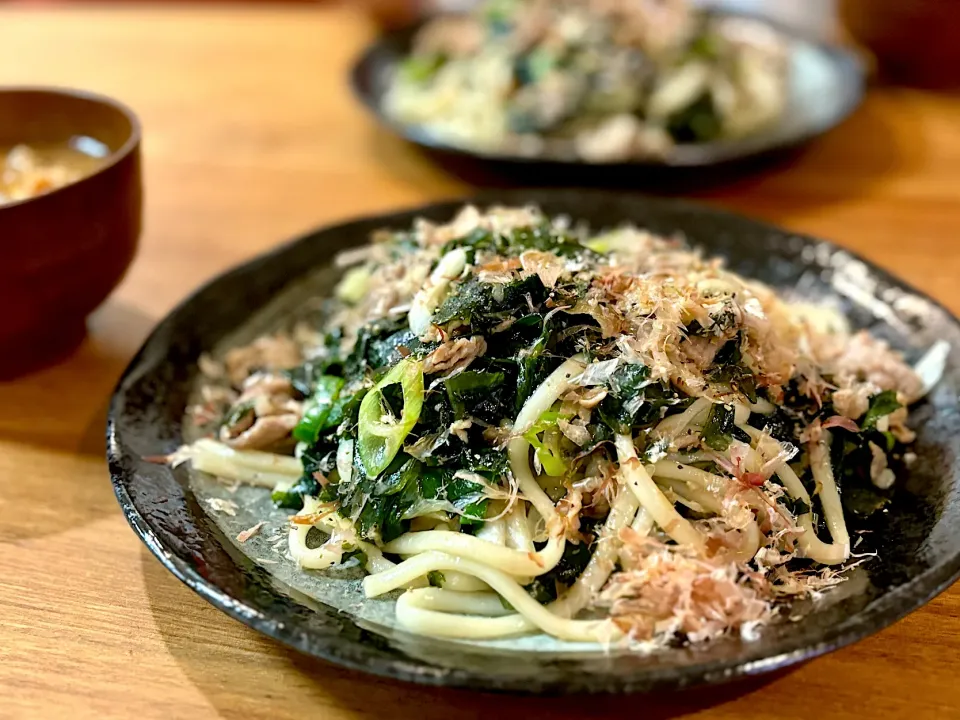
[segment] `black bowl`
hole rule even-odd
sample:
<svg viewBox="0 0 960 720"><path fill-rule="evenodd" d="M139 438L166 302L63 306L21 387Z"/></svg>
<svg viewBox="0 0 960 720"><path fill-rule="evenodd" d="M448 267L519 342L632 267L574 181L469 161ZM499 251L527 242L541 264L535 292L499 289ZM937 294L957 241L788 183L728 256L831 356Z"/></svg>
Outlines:
<svg viewBox="0 0 960 720"><path fill-rule="evenodd" d="M657 187L657 191L675 191L725 182L765 164L782 159L844 121L862 102L865 85L864 67L853 53L843 48L814 41L772 21L757 19L770 25L791 40L793 73L788 107L777 124L744 138L699 144L678 144L667 158L596 164L580 161L479 151L446 143L421 126L402 123L386 114L382 101L396 66L409 52L416 27L387 33L370 45L356 61L349 76L354 94L385 128L422 149L454 173L482 184L591 185L621 185ZM738 15L729 11L712 10L716 15Z"/></svg>
<svg viewBox="0 0 960 720"><path fill-rule="evenodd" d="M143 457L171 452L182 442L182 421L200 353L211 349L282 291L328 263L336 251L365 242L370 232L385 226L407 227L416 216L447 220L463 202L447 202L319 230L218 277L189 298L161 322L127 369L112 400L107 431L109 468L121 507L138 536L174 575L227 614L292 647L343 666L420 683L525 693L626 692L674 689L729 680L781 668L844 646L877 631L925 603L960 575L960 504L958 438L960 434L960 360L960 322L934 301L859 258L831 244L716 210L677 201L582 191L515 191L485 194L473 199L478 204L536 202L549 214L566 213L600 228L628 220L661 233L681 232L707 252L726 257L732 269L794 295L839 303L855 326L868 327L914 358L940 338L955 348L943 381L915 411L918 459L887 512L874 522L857 551L876 550L849 582L826 594L825 602L799 622L770 626L754 643L731 638L697 649L677 648L650 655L495 650L417 636L352 620L349 616L292 592L243 555L210 523L187 484L187 471L149 463Z"/></svg>

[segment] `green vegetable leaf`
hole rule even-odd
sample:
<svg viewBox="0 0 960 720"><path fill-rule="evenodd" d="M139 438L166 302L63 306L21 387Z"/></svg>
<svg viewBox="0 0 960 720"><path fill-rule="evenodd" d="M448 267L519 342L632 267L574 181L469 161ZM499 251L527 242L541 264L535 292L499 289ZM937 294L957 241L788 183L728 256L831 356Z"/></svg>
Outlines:
<svg viewBox="0 0 960 720"><path fill-rule="evenodd" d="M317 380L313 393L306 402L301 420L292 432L294 438L301 442L312 443L316 442L321 432L336 426L329 423L333 408L344 384L344 379L335 376L324 375Z"/></svg>
<svg viewBox="0 0 960 720"><path fill-rule="evenodd" d="M559 413L552 411L546 411L523 436L535 449L536 455L545 473L550 476L555 477L563 476L568 470L559 447L559 440L561 436L557 426L559 419ZM541 441L540 434L544 434Z"/></svg>
<svg viewBox="0 0 960 720"><path fill-rule="evenodd" d="M421 501L449 502L455 509L462 511L461 523L482 522L485 516L486 500L483 486L467 479L454 477L454 470L447 468L432 468L424 467L415 485L409 485L403 501L408 508L407 513L408 517L415 517L410 511Z"/></svg>
<svg viewBox="0 0 960 720"><path fill-rule="evenodd" d="M870 400L869 408L859 422L861 429L866 430L876 427L877 421L881 418L890 414L902 407L901 403L897 400L897 393L893 390L886 390L872 397Z"/></svg>
<svg viewBox="0 0 960 720"><path fill-rule="evenodd" d="M504 384L505 376L503 372L488 372L473 370L466 370L445 380L444 385L451 404L458 419L462 418L468 413L467 404L480 399L485 395L489 396L493 390Z"/></svg>
<svg viewBox="0 0 960 720"><path fill-rule="evenodd" d="M515 75L521 85L536 83L543 79L558 63L559 58L553 50L542 46L538 46L528 53L518 58L515 63Z"/></svg>
<svg viewBox="0 0 960 720"><path fill-rule="evenodd" d="M719 452L726 451L732 441L732 435L734 428L734 407L718 403L712 406L703 429L702 438L704 443L709 447Z"/></svg>
<svg viewBox="0 0 960 720"><path fill-rule="evenodd" d="M387 468L400 449L405 439L419 419L424 399L424 384L421 362L407 357L393 367L364 397L360 405L357 450L368 477L375 477ZM399 383L401 387L403 408L398 419L384 403L384 389Z"/></svg>
<svg viewBox="0 0 960 720"><path fill-rule="evenodd" d="M572 257L593 254L591 250L575 238L555 229L550 223L518 228L502 233L495 233L482 229L477 229L466 235L448 242L441 251L441 255L455 248L462 247L472 252L483 251L505 256L518 255L527 250L539 250L553 253L563 257Z"/></svg>
<svg viewBox="0 0 960 720"><path fill-rule="evenodd" d="M222 427L232 428L242 421L246 415L254 413L254 408L253 401L247 401L237 404L231 408L228 414L222 421Z"/></svg>
<svg viewBox="0 0 960 720"><path fill-rule="evenodd" d="M320 497L323 490L313 474L319 473L325 476L331 473L335 466L335 449L321 443L305 448L300 457L303 468L303 475L295 484L286 490L274 491L271 496L275 505L281 508L299 510L303 507L303 496L310 496ZM326 501L336 498L321 498Z"/></svg>
<svg viewBox="0 0 960 720"><path fill-rule="evenodd" d="M485 283L474 277L458 285L447 297L435 313L433 320L435 324L442 325L456 320L482 331L498 324L506 317L526 314L531 304L536 307L543 303L548 293L537 275L530 276L505 284Z"/></svg>
<svg viewBox="0 0 960 720"><path fill-rule="evenodd" d="M305 397L309 397L314 391L314 386L318 378L328 374L339 374L342 359L339 350L340 334L338 330L325 335L322 349L317 356L313 357L297 367L282 371L283 375L287 377L298 393Z"/></svg>
<svg viewBox="0 0 960 720"><path fill-rule="evenodd" d="M601 421L617 433L628 433L633 427L648 425L660 419L665 408L671 410L680 409L692 402L692 399L682 398L675 390L663 383L649 381L649 369L641 364L625 363L619 366L606 384L612 392L598 405L598 415Z"/></svg>
<svg viewBox="0 0 960 720"><path fill-rule="evenodd" d="M549 321L543 323L539 337L519 354L517 362L518 367L517 390L515 404L516 411L520 409L549 371L548 361L543 357L549 342L551 330ZM527 318L522 318L518 322L523 322Z"/></svg>
<svg viewBox="0 0 960 720"><path fill-rule="evenodd" d="M373 493L378 496L383 496L401 493L417 481L423 468L419 462L406 455L401 453L394 460L384 473L379 477L373 489Z"/></svg>
<svg viewBox="0 0 960 720"><path fill-rule="evenodd" d="M276 507L280 508L298 510L303 509L303 496L318 496L320 489L319 483L314 478L309 475L303 475L298 482L286 490L275 491L271 493L271 498Z"/></svg>
<svg viewBox="0 0 960 720"><path fill-rule="evenodd" d="M757 402L757 391L756 380L752 372L743 364L741 348L743 338L741 333L737 333L736 337L725 343L716 354L708 378L713 382L727 385L733 390L741 393L752 402Z"/></svg>
<svg viewBox="0 0 960 720"><path fill-rule="evenodd" d="M722 127L719 115L710 93L706 92L690 104L674 113L668 120L667 129L677 142L706 142L716 139L721 133Z"/></svg>
<svg viewBox="0 0 960 720"><path fill-rule="evenodd" d="M558 597L557 583L568 586L574 583L586 567L596 547L596 530L601 521L586 517L581 517L581 531L586 535L593 537L593 542L567 543L560 561L554 569L549 572L537 577L532 583L525 588L536 600L542 604L550 603Z"/></svg>
<svg viewBox="0 0 960 720"><path fill-rule="evenodd" d="M885 447L886 453L891 453L894 449L897 443L896 437L890 431L886 431L881 433L885 441L885 446L881 444L881 447Z"/></svg>
<svg viewBox="0 0 960 720"><path fill-rule="evenodd" d="M464 527L482 523L486 517L487 501L484 485L470 480L454 477L455 471L448 467L430 467L401 452L380 475L374 478L368 477L361 463L356 462L350 482L337 481L324 487L322 499L326 501L338 501L341 515L355 520L361 536L388 542L408 530L410 520L418 516L439 513L450 513Z"/></svg>
<svg viewBox="0 0 960 720"><path fill-rule="evenodd" d="M361 379L369 368L377 370L385 366L393 366L400 358L396 350L399 344L403 344L403 333L409 330L405 321L389 318L385 318L365 324L359 329L355 344L344 363L344 377L348 382Z"/></svg>
<svg viewBox="0 0 960 720"><path fill-rule="evenodd" d="M345 394L342 390L332 406L324 424L327 431L338 428L343 423L354 424L357 422L360 405L367 392L366 388L351 394Z"/></svg>
<svg viewBox="0 0 960 720"><path fill-rule="evenodd" d="M411 55L400 64L399 69L400 77L405 81L416 84L422 84L431 79L446 62L446 57L438 52L420 55Z"/></svg>

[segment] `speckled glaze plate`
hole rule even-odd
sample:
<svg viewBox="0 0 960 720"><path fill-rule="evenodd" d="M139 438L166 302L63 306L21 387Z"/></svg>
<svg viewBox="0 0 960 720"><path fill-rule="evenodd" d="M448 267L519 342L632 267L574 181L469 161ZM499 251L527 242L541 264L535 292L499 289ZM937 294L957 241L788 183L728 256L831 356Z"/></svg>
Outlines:
<svg viewBox="0 0 960 720"><path fill-rule="evenodd" d="M834 304L846 313L855 327L868 327L914 359L940 338L954 347L942 382L913 412L918 460L900 486L888 512L873 521L858 551L877 551L841 587L831 591L802 620L770 626L752 643L732 638L699 648L673 648L647 656L611 651L465 643L414 636L356 613L342 612L291 587L272 566L253 562L205 513L186 469L152 464L142 458L170 452L181 444L184 412L197 375L196 358L243 332L276 298L303 291L303 281L318 271L334 272L328 265L336 252L365 242L372 229L408 226L416 216L447 220L464 201L447 202L321 229L216 278L185 301L160 323L123 375L112 400L107 431L107 456L117 498L133 529L167 569L204 598L234 618L298 650L350 668L425 684L522 693L643 692L722 682L782 668L854 642L889 625L944 589L960 575L960 462L957 439L960 435L960 323L939 304L860 258L828 243L706 207L638 196L568 190L493 192L469 199L481 205L537 203L549 214L565 213L599 228L629 221L664 234L680 233L710 254L724 256L734 271L762 280L790 296Z"/></svg>
<svg viewBox="0 0 960 720"><path fill-rule="evenodd" d="M496 176L534 178L533 182L546 183L623 182L652 180L683 184L708 182L715 175L723 177L749 167L757 161L773 159L806 144L843 122L861 104L865 86L865 73L861 62L848 49L818 42L770 21L758 20L775 28L790 44L790 85L787 107L781 118L770 127L742 138L695 144L678 144L666 158L604 163L590 163L574 158L544 156L524 156L502 152L477 150L447 142L422 126L402 123L385 113L383 99L397 65L408 54L416 28L387 33L370 45L353 66L349 80L355 95L385 128L433 155L442 162L473 176L486 170ZM722 10L712 10L714 15L739 15Z"/></svg>

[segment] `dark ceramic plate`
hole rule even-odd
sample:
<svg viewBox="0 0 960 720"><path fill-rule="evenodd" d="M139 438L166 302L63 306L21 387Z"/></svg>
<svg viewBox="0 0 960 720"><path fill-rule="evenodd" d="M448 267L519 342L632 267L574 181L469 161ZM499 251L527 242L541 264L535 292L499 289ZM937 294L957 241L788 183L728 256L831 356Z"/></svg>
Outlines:
<svg viewBox="0 0 960 720"><path fill-rule="evenodd" d="M781 668L849 644L883 628L923 604L954 581L960 571L960 461L958 457L960 373L960 323L935 301L836 246L723 212L681 202L581 191L517 191L485 194L474 199L480 204L537 202L549 214L566 213L599 228L629 221L662 233L680 232L708 253L724 256L735 271L760 279L791 295L833 303L845 311L855 326L869 327L914 358L940 338L955 349L941 384L914 412L918 459L886 513L870 527L859 550L877 550L848 582L827 594L825 603L800 621L767 628L755 643L729 639L698 649L670 649L647 657L616 653L493 649L420 637L362 622L293 592L237 551L205 516L187 482L187 471L149 463L141 458L173 451L181 442L181 423L199 356L240 327L276 295L317 269L328 265L335 252L365 242L371 231L385 226L406 227L418 216L439 220L449 219L462 202L449 202L321 229L221 276L195 293L161 322L127 369L112 400L107 433L109 466L119 503L136 533L173 574L225 613L292 647L343 666L420 683L526 693L624 692L672 689L724 681Z"/></svg>
<svg viewBox="0 0 960 720"><path fill-rule="evenodd" d="M351 82L355 95L383 126L445 162L473 176L485 169L496 175L526 179L535 177L537 182L561 182L581 184L588 182L664 180L681 184L692 182L704 183L712 175L724 176L762 160L772 159L800 147L838 125L856 109L862 100L865 83L863 67L852 53L842 48L817 42L778 25L776 29L791 40L791 86L787 109L776 125L744 138L701 144L681 144L664 160L642 160L604 164L592 164L577 160L523 156L474 150L449 144L421 126L404 124L388 116L383 109L382 100L396 66L408 53L416 28L388 33L372 44L354 64L351 74Z"/></svg>

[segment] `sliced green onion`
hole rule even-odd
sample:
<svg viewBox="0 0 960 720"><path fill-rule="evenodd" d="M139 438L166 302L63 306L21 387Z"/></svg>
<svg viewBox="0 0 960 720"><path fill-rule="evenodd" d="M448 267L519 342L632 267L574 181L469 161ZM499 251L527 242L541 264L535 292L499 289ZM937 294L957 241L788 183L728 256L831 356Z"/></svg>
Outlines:
<svg viewBox="0 0 960 720"><path fill-rule="evenodd" d="M396 364L364 397L360 405L357 450L361 461L368 477L375 477L388 467L400 449L404 440L419 419L424 399L424 382L421 362L409 357ZM402 391L403 407L400 418L394 418L384 403L383 388L399 383Z"/></svg>
<svg viewBox="0 0 960 720"><path fill-rule="evenodd" d="M364 297L369 290L371 275L370 271L365 265L348 269L336 287L335 292L337 298L351 304L356 304Z"/></svg>
<svg viewBox="0 0 960 720"><path fill-rule="evenodd" d="M424 83L430 80L446 62L446 58L443 54L437 53L431 53L431 54L411 56L401 63L399 71L403 79L408 82L416 84Z"/></svg>
<svg viewBox="0 0 960 720"><path fill-rule="evenodd" d="M558 442L548 442L546 433L543 440L539 439L540 434L556 429L560 416L557 411L545 411L523 436L535 450L537 458L545 473L553 478L565 475L567 468L566 464L562 458ZM559 440L555 436L554 440Z"/></svg>

